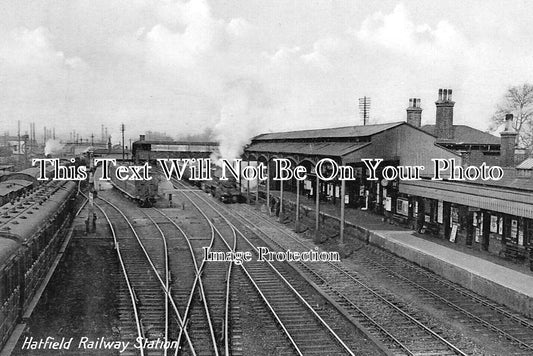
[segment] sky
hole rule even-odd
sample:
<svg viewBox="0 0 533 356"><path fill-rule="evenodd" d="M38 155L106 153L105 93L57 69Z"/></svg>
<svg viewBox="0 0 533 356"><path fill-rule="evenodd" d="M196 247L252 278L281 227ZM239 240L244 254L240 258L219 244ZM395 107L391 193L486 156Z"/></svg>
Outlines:
<svg viewBox="0 0 533 356"><path fill-rule="evenodd" d="M371 96L370 121L376 123L404 121L409 98L422 98L422 123L434 124L438 88L453 89L455 105L454 122L486 130L496 106L510 86L533 81L533 30L530 24L533 1L480 1L242 0L54 0L0 1L0 130L16 134L18 119L24 131L29 131L29 122L35 122L37 134L41 136L43 126L55 127L57 135L66 135L74 129L86 138L92 133L99 138L101 123L108 127L114 143L120 142L119 126L125 123L126 137L135 139L146 130L165 132L172 137L199 133L212 128L222 145L223 156L235 156L253 135L266 132L363 124L358 109L358 97Z"/></svg>

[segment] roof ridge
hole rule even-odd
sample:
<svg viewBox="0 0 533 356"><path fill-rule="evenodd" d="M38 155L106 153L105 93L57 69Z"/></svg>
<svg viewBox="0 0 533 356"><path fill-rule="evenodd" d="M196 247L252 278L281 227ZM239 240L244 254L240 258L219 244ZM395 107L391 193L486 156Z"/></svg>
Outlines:
<svg viewBox="0 0 533 356"><path fill-rule="evenodd" d="M293 135L296 136L301 136L310 133L315 133L314 137L326 137L319 134L323 132L326 136L331 134L333 132L337 132L345 130L353 130L352 132L348 131L342 134L341 133L336 137L370 136L380 132L407 123L404 121L399 121L397 122L383 123L368 125L356 125L336 127L298 130L284 131L272 132L268 132L257 135L252 140L264 139L274 136L284 137ZM353 134L358 131L364 131L359 135L355 135ZM364 132L365 129L368 132Z"/></svg>

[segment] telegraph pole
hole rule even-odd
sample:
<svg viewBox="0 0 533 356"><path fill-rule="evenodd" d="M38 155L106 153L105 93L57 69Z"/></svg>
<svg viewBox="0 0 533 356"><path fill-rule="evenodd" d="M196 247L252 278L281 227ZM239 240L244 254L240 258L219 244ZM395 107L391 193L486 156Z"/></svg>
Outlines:
<svg viewBox="0 0 533 356"><path fill-rule="evenodd" d="M363 120L363 124L366 125L369 117L370 106L371 102L371 98L369 97L364 96L363 98L359 98L359 106L360 116L362 116Z"/></svg>
<svg viewBox="0 0 533 356"><path fill-rule="evenodd" d="M125 154L124 137L125 126L122 122L121 126L122 140L122 160L124 163L125 158Z"/></svg>
<svg viewBox="0 0 533 356"><path fill-rule="evenodd" d="M18 153L17 160L18 164L20 165L21 148L21 144L20 127L20 120L18 120L18 124L17 145L17 155Z"/></svg>

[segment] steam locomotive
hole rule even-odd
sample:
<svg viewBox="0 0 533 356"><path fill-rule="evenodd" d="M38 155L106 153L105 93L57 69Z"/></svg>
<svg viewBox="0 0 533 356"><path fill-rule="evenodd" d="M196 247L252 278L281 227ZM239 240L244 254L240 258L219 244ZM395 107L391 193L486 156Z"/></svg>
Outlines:
<svg viewBox="0 0 533 356"><path fill-rule="evenodd" d="M222 202L227 203L239 203L243 201L243 196L240 189L240 185L238 181L232 176L228 177L227 176L228 180L220 180L221 173L221 169L217 168L213 175L213 179L209 181L202 182L202 189L210 194Z"/></svg>
<svg viewBox="0 0 533 356"><path fill-rule="evenodd" d="M30 192L20 201L0 207L0 349L4 346L14 328L23 315L49 269L66 235L66 228L72 222L77 186L73 181L55 181L48 184L43 184Z"/></svg>

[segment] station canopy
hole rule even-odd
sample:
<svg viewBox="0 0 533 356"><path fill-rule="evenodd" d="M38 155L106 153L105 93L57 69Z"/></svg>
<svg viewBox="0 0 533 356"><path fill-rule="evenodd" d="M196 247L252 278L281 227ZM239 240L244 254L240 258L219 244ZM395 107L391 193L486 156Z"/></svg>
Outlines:
<svg viewBox="0 0 533 356"><path fill-rule="evenodd" d="M291 155L342 158L346 157L354 152L372 144L372 136L391 129L403 124L403 122L360 126L352 126L323 129L306 130L263 134L253 138L251 144L245 148L245 152L251 154L270 154Z"/></svg>

